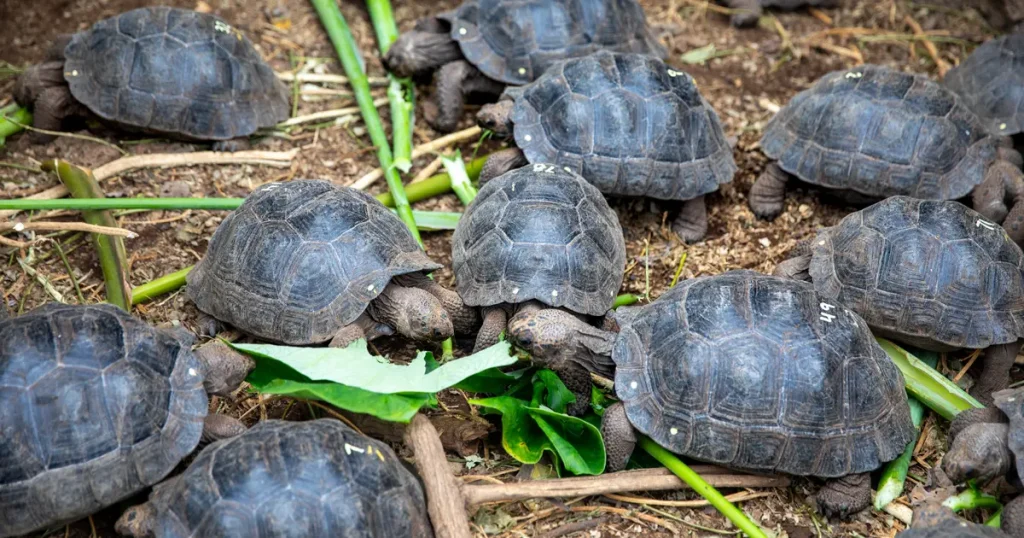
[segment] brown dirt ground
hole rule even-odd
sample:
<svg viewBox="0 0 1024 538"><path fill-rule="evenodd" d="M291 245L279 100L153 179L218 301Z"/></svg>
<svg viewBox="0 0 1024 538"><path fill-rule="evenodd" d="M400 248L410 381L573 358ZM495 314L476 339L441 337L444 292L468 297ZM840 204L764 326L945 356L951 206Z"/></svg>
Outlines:
<svg viewBox="0 0 1024 538"><path fill-rule="evenodd" d="M894 0L848 1L845 8L811 12L779 13L760 29L735 30L717 9L700 0L641 0L653 25L670 50L670 63L691 73L726 125L727 134L738 139L735 155L740 168L733 183L709 197L710 231L705 241L688 247L672 237L665 224L669 208L638 200L613 200L625 231L630 259L622 291L657 296L667 288L682 253L688 255L684 279L743 267L768 272L798 242L852 210L825 199L811 189L797 189L787 199L785 213L772 223L756 220L746 205L745 194L766 163L756 141L773 110L825 73L864 61L937 76L936 63L920 41L913 42L907 16L938 37L932 40L942 61L955 64L992 32L974 12ZM94 21L148 3L210 9L247 33L279 72L318 57L327 61L327 72L341 73L334 52L306 0L173 0L158 2L143 0L0 0L0 35L8 36L0 60L23 67L41 59L54 36L87 28ZM359 126L349 129L331 126L294 132L293 140L267 139L257 149L302 149L291 170L245 166L218 166L136 171L103 183L108 196L159 196L170 182L194 196L244 196L261 183L299 178L325 178L347 185L378 165ZM583 498L565 504L594 507L592 512L539 511L564 504L541 501L487 506L475 515L476 532L510 536L538 536L582 519L599 518L596 525L566 536L709 536L736 532L715 510L629 503L603 498ZM141 234L127 243L132 263L129 281L137 285L196 262L223 213L196 211L122 215L121 224ZM790 536L892 536L904 526L890 516L868 510L847 522L824 521L805 504L818 485L797 479L793 486L744 503L743 508L762 525ZM2 252L9 263L0 270L4 298L12 312L31 308L52 299L14 260L19 256L35 267L69 301L77 300L66 271L48 241L30 249ZM24 137L13 137L0 153L0 160L32 167L45 158L59 157L93 168L118 157L116 150L88 141L66 137L44 146L31 146ZM102 281L93 251L85 240L60 237L88 302L102 300ZM155 323L180 321L190 326L197 313L180 292L137 308L137 314ZM360 2L342 2L342 9L365 55L370 74L382 74L369 19ZM3 167L2 197L24 197L56 184L53 177ZM516 469L493 436L481 451L486 463L471 470L454 460L461 474L488 474L511 478ZM458 5L458 0L394 1L401 30L409 29L418 17ZM941 457L943 421L933 421L911 473L920 476ZM220 406L250 419L281 416L287 407L280 401L262 407L254 398ZM131 153L192 152L197 146L163 141L121 145ZM726 55L700 66L680 62L681 53L709 44ZM450 261L450 233L425 234L429 254L443 263ZM324 101L302 100L299 114L351 105L345 97ZM449 194L415 205L420 209L459 210L457 198ZM112 524L121 506L94 517L98 536L113 536ZM50 535L90 536L89 522L80 522ZM417 144L437 137L424 123L416 127ZM0 80L0 107L8 102L13 79ZM694 499L692 492L653 495L662 500ZM408 351L398 343L384 342L382 352ZM880 35L862 39L851 28L863 28ZM293 406L287 418L300 420L306 413ZM442 282L453 283L450 270L441 271ZM470 143L461 145L464 156L474 153ZM271 16L291 23L275 28ZM466 405L459 395L449 395L452 403ZM499 146L491 141L480 150L489 152ZM948 365L954 373L960 363L951 357ZM370 189L376 193L386 189L381 181ZM466 114L463 127L471 126L472 114Z"/></svg>

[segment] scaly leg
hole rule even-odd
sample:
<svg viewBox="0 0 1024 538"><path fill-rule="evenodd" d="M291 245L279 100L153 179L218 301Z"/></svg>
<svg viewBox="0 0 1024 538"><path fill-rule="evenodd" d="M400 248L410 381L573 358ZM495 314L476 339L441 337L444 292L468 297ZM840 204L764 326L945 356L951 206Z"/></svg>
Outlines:
<svg viewBox="0 0 1024 538"><path fill-rule="evenodd" d="M482 187L487 182L507 172L529 164L523 152L518 148L513 147L495 152L490 155L481 170L478 181Z"/></svg>
<svg viewBox="0 0 1024 538"><path fill-rule="evenodd" d="M760 2L760 0L727 0L728 8L741 11L732 15L731 22L735 27L743 27L750 26L757 23L763 12Z"/></svg>
<svg viewBox="0 0 1024 538"><path fill-rule="evenodd" d="M345 348L357 340L362 338L369 342L377 337L395 334L392 327L374 321L365 311L352 323L343 327L338 331L330 342L328 347Z"/></svg>
<svg viewBox="0 0 1024 538"><path fill-rule="evenodd" d="M679 214L672 224L672 229L685 243L693 243L702 240L707 233L708 225L708 220L704 197L703 195L685 202Z"/></svg>
<svg viewBox="0 0 1024 538"><path fill-rule="evenodd" d="M992 346L986 349L982 358L983 370L970 394L984 404L991 405L992 401L992 393L1005 389L1009 386L1009 372L1021 347L1022 341Z"/></svg>
<svg viewBox="0 0 1024 538"><path fill-rule="evenodd" d="M790 175L782 170L776 162L769 164L750 189L748 197L748 204L758 218L773 219L781 213L783 209L786 186Z"/></svg>
<svg viewBox="0 0 1024 538"><path fill-rule="evenodd" d="M869 473L850 475L827 481L818 492L816 499L820 511L826 516L844 519L851 515L863 510L870 505L872 492Z"/></svg>
<svg viewBox="0 0 1024 538"><path fill-rule="evenodd" d="M614 472L624 470L635 447L636 439L635 433L632 425L629 421L623 403L616 403L606 409L601 424L601 432L604 440L607 456L606 472Z"/></svg>
<svg viewBox="0 0 1024 538"><path fill-rule="evenodd" d="M476 342L474 348L474 353L480 351L497 343L500 335L506 329L507 321L507 312L500 306L493 306L483 308L483 321L477 336Z"/></svg>
<svg viewBox="0 0 1024 538"><path fill-rule="evenodd" d="M426 121L436 130L440 132L451 132L455 129L464 110L465 98L469 93L490 93L496 95L501 93L501 85L485 77L476 67L463 59L445 64L436 72L434 77L436 90L434 101L425 103L424 114Z"/></svg>

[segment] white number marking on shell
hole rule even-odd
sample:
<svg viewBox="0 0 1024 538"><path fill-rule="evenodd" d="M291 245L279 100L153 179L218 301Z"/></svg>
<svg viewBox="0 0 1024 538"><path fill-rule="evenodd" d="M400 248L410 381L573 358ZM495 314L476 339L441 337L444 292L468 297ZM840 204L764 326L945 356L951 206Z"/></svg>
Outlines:
<svg viewBox="0 0 1024 538"><path fill-rule="evenodd" d="M850 72L845 75L845 78L850 79L858 79L863 77L863 73L859 72Z"/></svg>
<svg viewBox="0 0 1024 538"><path fill-rule="evenodd" d="M685 73L671 69L667 69L667 74L671 77L676 77L685 75Z"/></svg>
<svg viewBox="0 0 1024 538"><path fill-rule="evenodd" d="M214 26L215 26L215 30L226 34L230 33L232 29L231 26L221 21L215 21Z"/></svg>
<svg viewBox="0 0 1024 538"><path fill-rule="evenodd" d="M992 231L996 229L996 224L992 223L979 218L976 221L976 227L982 227L987 230Z"/></svg>
<svg viewBox="0 0 1024 538"><path fill-rule="evenodd" d="M535 164L532 169L536 172L547 173L551 173L555 172L555 166L546 164Z"/></svg>
<svg viewBox="0 0 1024 538"><path fill-rule="evenodd" d="M820 314L819 318L820 320L828 323L832 323L837 315L828 313L830 311L835 308L835 306L827 303L821 302L819 306L822 312Z"/></svg>
<svg viewBox="0 0 1024 538"><path fill-rule="evenodd" d="M345 443L344 448L347 455L351 455L353 451L361 454L363 454L367 451L365 449L358 447Z"/></svg>

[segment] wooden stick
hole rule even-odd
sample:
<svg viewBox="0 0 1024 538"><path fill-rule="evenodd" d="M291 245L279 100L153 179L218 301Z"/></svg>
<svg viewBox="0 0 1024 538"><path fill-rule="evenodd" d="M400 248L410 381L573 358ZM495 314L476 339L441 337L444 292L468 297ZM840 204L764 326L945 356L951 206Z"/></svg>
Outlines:
<svg viewBox="0 0 1024 538"><path fill-rule="evenodd" d="M474 126L464 130L449 134L417 147L413 149L410 160L414 160L425 155L433 153L454 144L477 137L482 133L482 129L478 126ZM370 186L377 180L383 176L384 172L382 168L378 168L360 178L350 186L355 189L362 190Z"/></svg>
<svg viewBox="0 0 1024 538"><path fill-rule="evenodd" d="M288 73L275 73L281 81L292 82L294 81L316 83L325 83L348 84L348 78L342 75L328 74L302 73L298 74ZM390 83L386 77L366 77L371 86L386 86Z"/></svg>
<svg viewBox="0 0 1024 538"><path fill-rule="evenodd" d="M297 148L286 152L261 151L221 152L203 152L139 155L122 158L103 165L93 170L93 174L98 182L117 176L134 169L160 167L178 167L208 164L255 164L276 167L290 167L292 160L300 149ZM62 184L24 198L36 200L50 200L62 198L69 192ZM15 210L2 210L0 214L0 218L9 218L19 212Z"/></svg>
<svg viewBox="0 0 1024 538"><path fill-rule="evenodd" d="M610 473L605 475L509 483L500 485L492 484L469 486L462 488L468 506L500 501L521 500L540 497L575 497L634 491L649 491L687 489L688 485L665 468ZM695 470L712 486L727 488L768 488L789 486L789 477L734 474L713 474L707 472L707 466L693 466Z"/></svg>
<svg viewBox="0 0 1024 538"><path fill-rule="evenodd" d="M356 116L361 110L357 107L348 107L344 108L317 112L301 116L297 116L289 119L277 125L278 128L292 126L315 121L333 119L348 116ZM382 97L373 101L374 107L379 107L389 102L387 97Z"/></svg>
<svg viewBox="0 0 1024 538"><path fill-rule="evenodd" d="M435 174L443 165L442 157L438 156L418 173L416 175L410 182L410 184L419 182L427 179Z"/></svg>
<svg viewBox="0 0 1024 538"><path fill-rule="evenodd" d="M0 232L13 230L18 232L26 230L47 231L78 231L130 238L137 238L137 233L121 228L93 225L88 223L80 222L4 222L0 224Z"/></svg>
<svg viewBox="0 0 1024 538"><path fill-rule="evenodd" d="M460 488L451 473L437 432L427 417L417 413L406 430L405 438L407 445L412 446L415 456L415 466L425 485L429 515L433 526L436 538L471 538L469 522L465 508L466 504Z"/></svg>

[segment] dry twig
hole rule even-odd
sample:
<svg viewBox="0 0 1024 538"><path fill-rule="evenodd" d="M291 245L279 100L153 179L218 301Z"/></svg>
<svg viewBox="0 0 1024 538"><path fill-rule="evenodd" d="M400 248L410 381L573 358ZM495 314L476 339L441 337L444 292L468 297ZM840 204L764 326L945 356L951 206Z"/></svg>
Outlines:
<svg viewBox="0 0 1024 538"><path fill-rule="evenodd" d="M414 160L425 155L434 153L451 145L470 139L476 138L482 133L482 129L478 126L474 126L464 130L449 134L414 148L411 155L411 159ZM383 176L384 172L382 168L378 168L360 178L350 186L355 189L362 190L370 186L377 180Z"/></svg>

